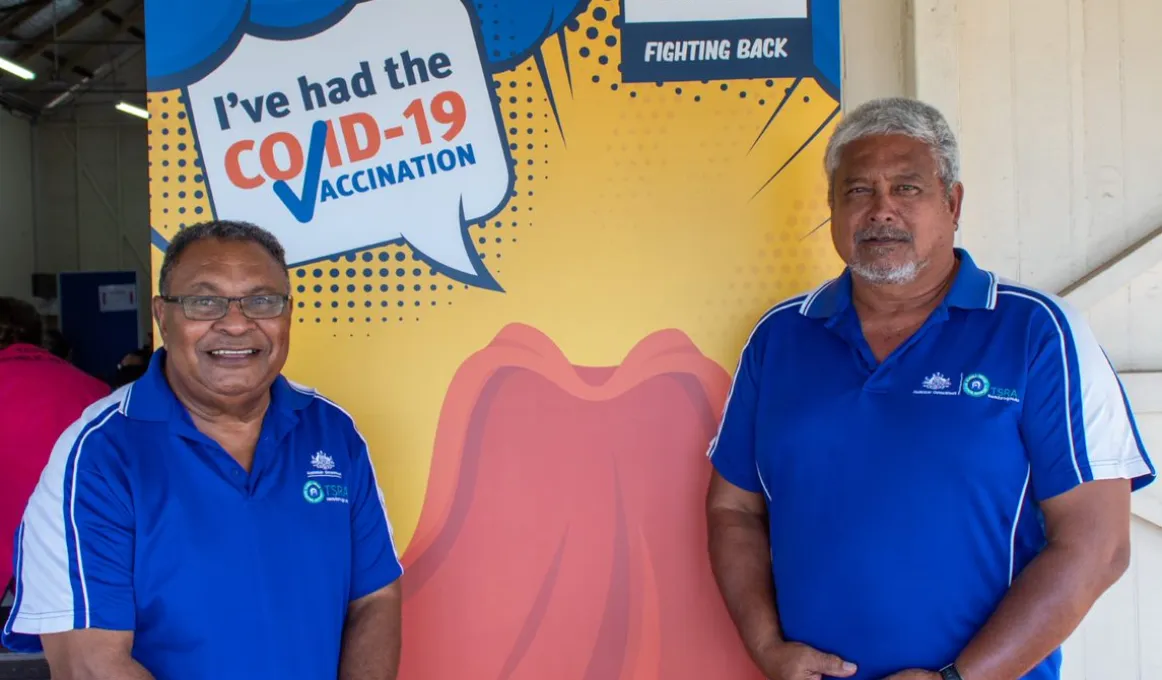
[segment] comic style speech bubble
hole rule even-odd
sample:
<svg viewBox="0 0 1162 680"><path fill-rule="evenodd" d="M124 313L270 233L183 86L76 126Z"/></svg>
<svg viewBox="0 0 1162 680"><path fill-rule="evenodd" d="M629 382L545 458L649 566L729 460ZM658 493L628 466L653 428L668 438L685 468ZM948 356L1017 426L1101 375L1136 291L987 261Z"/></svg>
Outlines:
<svg viewBox="0 0 1162 680"><path fill-rule="evenodd" d="M356 4L345 17L322 33L295 40L272 40L245 34L230 57L206 76L186 88L215 216L252 221L273 231L286 248L288 263L300 265L353 250L404 241L434 268L452 278L486 288L498 288L471 244L466 225L494 214L507 199L514 177L489 79L484 72L476 27L462 0L377 0Z"/></svg>

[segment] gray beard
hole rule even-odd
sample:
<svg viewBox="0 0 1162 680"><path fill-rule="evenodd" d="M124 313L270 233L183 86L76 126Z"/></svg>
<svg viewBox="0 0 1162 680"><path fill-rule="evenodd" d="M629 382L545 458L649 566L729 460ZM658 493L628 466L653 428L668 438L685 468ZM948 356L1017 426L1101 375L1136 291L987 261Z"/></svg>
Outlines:
<svg viewBox="0 0 1162 680"><path fill-rule="evenodd" d="M868 265L856 262L849 265L851 272L868 283L879 285L900 284L909 283L915 279L924 267L915 261L911 261L894 267L887 267L872 265Z"/></svg>

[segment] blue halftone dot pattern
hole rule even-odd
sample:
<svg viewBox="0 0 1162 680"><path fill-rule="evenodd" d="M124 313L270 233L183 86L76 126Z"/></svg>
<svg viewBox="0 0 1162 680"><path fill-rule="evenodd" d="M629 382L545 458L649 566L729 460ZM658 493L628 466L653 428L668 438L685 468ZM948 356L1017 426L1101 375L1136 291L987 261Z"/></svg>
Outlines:
<svg viewBox="0 0 1162 680"><path fill-rule="evenodd" d="M484 43L484 52L489 61L496 65L511 67L524 60L539 48L544 39L559 31L580 6L586 4L587 0L486 0L474 3Z"/></svg>

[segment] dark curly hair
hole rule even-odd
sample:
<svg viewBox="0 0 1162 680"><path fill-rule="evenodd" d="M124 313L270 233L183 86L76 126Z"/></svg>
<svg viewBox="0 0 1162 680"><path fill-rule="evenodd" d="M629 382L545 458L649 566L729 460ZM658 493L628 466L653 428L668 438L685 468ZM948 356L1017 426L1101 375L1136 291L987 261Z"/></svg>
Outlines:
<svg viewBox="0 0 1162 680"><path fill-rule="evenodd" d="M40 345L43 337L43 326L41 318L36 309L29 303L11 297L0 297L0 349L4 349L14 344L21 344Z"/></svg>
<svg viewBox="0 0 1162 680"><path fill-rule="evenodd" d="M287 268L284 249L273 234L251 223L239 221L215 220L191 225L179 231L167 247L159 274L159 290L162 295L168 295L170 274L184 250L194 243L206 239L213 239L256 243L263 247L282 267L285 272Z"/></svg>

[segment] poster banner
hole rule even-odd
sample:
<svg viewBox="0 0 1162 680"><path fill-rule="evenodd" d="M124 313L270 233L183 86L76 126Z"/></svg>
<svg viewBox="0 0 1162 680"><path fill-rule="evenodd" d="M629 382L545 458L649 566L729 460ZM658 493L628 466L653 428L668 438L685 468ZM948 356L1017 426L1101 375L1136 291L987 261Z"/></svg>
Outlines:
<svg viewBox="0 0 1162 680"><path fill-rule="evenodd" d="M147 1L152 237L155 274L169 240L184 226L214 218L250 220L274 232L288 250L295 315L287 376L316 388L352 413L369 442L405 565L403 677L610 679L757 678L717 593L706 555L702 504L710 469L704 455L725 401L738 353L757 318L772 304L834 275L841 267L831 250L822 153L840 113L838 0L293 0Z"/></svg>
<svg viewBox="0 0 1162 680"><path fill-rule="evenodd" d="M622 73L627 82L812 76L835 96L837 91L839 60L836 30L814 30L838 25L837 3L792 0L623 0L624 20L621 45Z"/></svg>

